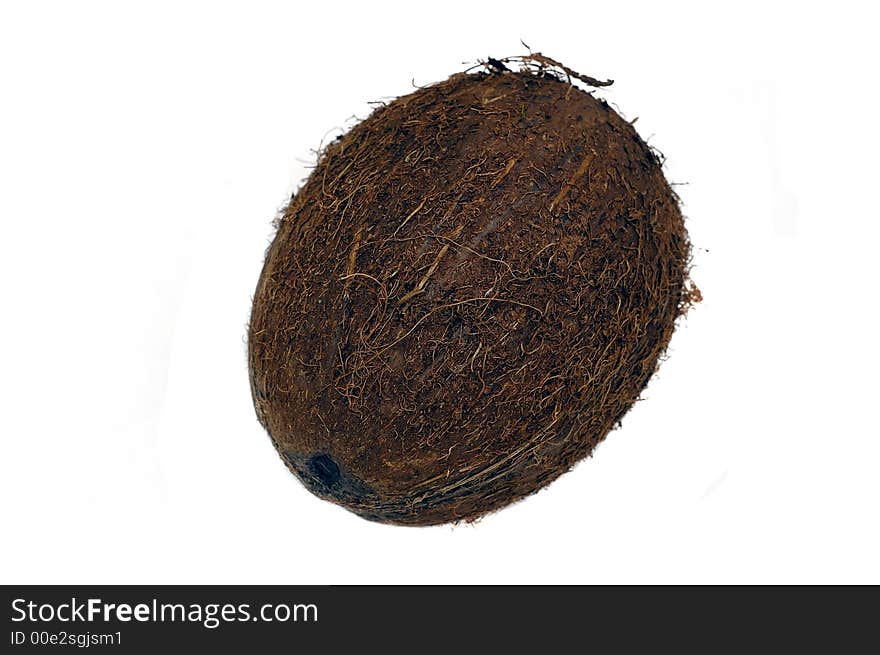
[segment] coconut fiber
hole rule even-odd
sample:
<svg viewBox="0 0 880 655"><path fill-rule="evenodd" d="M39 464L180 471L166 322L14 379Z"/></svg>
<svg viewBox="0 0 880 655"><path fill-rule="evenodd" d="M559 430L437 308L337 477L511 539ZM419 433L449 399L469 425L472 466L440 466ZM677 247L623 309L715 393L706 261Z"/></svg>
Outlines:
<svg viewBox="0 0 880 655"><path fill-rule="evenodd" d="M378 107L369 117L323 149L313 172L280 216L255 294L249 333L250 382L257 415L286 464L310 491L373 521L422 525L472 519L537 491L589 454L639 397L667 346L677 318L697 293L688 288L689 242L675 195L665 179L657 155L625 120L603 101L571 84L574 77L592 86L603 85L537 53L521 58L489 61L477 72L461 73Z"/></svg>

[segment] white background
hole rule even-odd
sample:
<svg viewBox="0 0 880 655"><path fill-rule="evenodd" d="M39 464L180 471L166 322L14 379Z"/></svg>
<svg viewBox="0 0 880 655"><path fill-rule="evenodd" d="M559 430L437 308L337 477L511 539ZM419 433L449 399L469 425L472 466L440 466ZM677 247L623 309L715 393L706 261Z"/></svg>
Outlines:
<svg viewBox="0 0 880 655"><path fill-rule="evenodd" d="M2 289L0 420L0 582L10 583L880 582L877 397L878 112L876 21L867 3L771 3L764 0L731 4L666 2L588 3L244 3L4 2L0 11L0 278ZM368 101L391 98L465 68L461 62L524 52L519 39L585 73L618 80L605 94L668 157L667 173L682 197L695 250L694 278L706 297L675 333L669 357L639 403L590 459L537 495L472 525L418 529L372 524L312 496L288 473L255 419L246 376L245 335L251 299L275 215L305 176L321 139L369 112Z"/></svg>

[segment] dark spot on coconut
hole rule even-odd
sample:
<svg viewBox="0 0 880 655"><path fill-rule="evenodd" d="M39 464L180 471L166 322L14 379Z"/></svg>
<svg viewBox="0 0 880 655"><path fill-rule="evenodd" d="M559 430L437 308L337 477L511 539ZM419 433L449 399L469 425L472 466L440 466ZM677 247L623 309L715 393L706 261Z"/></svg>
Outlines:
<svg viewBox="0 0 880 655"><path fill-rule="evenodd" d="M313 457L309 460L309 468L313 475L315 475L320 482L329 488L334 486L340 480L340 473L339 468L334 460L328 454L321 454Z"/></svg>
<svg viewBox="0 0 880 655"><path fill-rule="evenodd" d="M663 175L660 159L629 124L603 101L570 84L572 78L593 86L607 85L534 52L526 57L492 60L486 72L457 74L383 106L324 149L312 174L283 211L255 293L248 340L250 376L258 416L296 476L312 492L373 521L421 525L471 519L511 503L544 487L591 453L638 398L666 350L677 319L700 294L687 282L690 245L676 197Z"/></svg>
<svg viewBox="0 0 880 655"><path fill-rule="evenodd" d="M376 493L369 486L359 479L341 469L335 459L328 454L322 453L315 455L305 455L292 451L284 451L284 457L301 482L312 492L323 497L340 498L352 500L357 499L363 501L376 497Z"/></svg>

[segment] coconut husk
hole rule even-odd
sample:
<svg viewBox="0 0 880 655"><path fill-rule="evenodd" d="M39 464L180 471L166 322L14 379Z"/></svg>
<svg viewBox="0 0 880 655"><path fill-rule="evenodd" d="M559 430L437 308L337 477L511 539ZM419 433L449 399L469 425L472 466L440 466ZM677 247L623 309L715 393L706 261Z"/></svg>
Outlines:
<svg viewBox="0 0 880 655"><path fill-rule="evenodd" d="M286 464L312 492L371 520L421 525L473 519L541 489L592 452L638 398L668 345L677 318L694 298L687 281L690 246L676 195L665 180L657 154L610 105L571 83L608 84L580 74L537 52L523 58L490 59L481 69L458 74L376 108L370 116L323 149L311 175L280 216L255 294L248 341L251 387L257 415Z"/></svg>

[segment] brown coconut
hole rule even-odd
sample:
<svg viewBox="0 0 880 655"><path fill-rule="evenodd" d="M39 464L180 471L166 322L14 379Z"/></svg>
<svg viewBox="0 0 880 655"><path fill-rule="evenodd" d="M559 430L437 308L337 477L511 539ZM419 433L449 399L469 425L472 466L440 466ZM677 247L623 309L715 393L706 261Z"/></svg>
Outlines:
<svg viewBox="0 0 880 655"><path fill-rule="evenodd" d="M630 124L603 101L571 84L572 75L592 86L601 84L536 53L517 60L523 67L515 72L492 58L481 72L459 74L386 104L323 150L313 172L282 213L255 292L248 342L251 385L257 415L286 464L310 491L371 520L403 524L434 524L478 517L541 489L589 454L631 407L657 367L680 313L691 299L686 282L690 246L676 197L665 179L658 158Z"/></svg>

